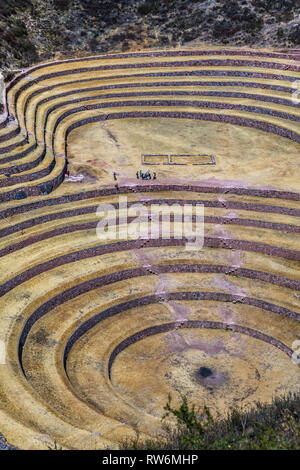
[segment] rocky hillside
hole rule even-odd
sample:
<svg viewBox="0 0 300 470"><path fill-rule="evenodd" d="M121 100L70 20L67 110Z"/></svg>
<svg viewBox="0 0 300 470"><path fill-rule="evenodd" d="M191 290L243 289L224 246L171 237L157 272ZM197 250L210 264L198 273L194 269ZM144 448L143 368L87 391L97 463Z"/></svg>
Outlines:
<svg viewBox="0 0 300 470"><path fill-rule="evenodd" d="M294 47L300 46L300 0L208 0L204 1L184 0L60 0L0 0L0 67L5 69L12 68L25 67L32 63L56 57L92 54L100 52L123 51L153 47L172 47L190 43L207 42L211 44L219 44Z"/></svg>

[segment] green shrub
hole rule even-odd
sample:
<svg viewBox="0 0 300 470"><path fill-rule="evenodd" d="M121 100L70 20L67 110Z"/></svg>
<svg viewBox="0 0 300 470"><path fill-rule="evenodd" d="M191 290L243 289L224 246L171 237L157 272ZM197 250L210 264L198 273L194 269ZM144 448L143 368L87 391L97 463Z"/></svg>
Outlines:
<svg viewBox="0 0 300 470"><path fill-rule="evenodd" d="M143 3L139 5L137 9L138 13L142 15L146 15L150 13L157 13L159 10L159 4L160 2L156 0L148 0Z"/></svg>
<svg viewBox="0 0 300 470"><path fill-rule="evenodd" d="M17 19L11 26L11 32L15 37L20 38L27 36L27 30L25 25L22 21Z"/></svg>
<svg viewBox="0 0 300 470"><path fill-rule="evenodd" d="M288 38L291 43L297 45L299 45L300 43L300 27L299 25L295 25L297 26L294 26L289 34Z"/></svg>
<svg viewBox="0 0 300 470"><path fill-rule="evenodd" d="M56 8L60 10L67 10L69 8L70 4L70 0L53 0L53 3Z"/></svg>
<svg viewBox="0 0 300 470"><path fill-rule="evenodd" d="M170 395L165 408L165 414L162 419L172 416L175 420L175 425L165 425L164 433L159 439L140 442L138 438L133 441L120 443L120 449L125 450L133 449L140 450L229 450L300 450L300 394L290 394L285 397L275 398L271 404L256 403L252 408L243 410L238 408L231 409L227 416L214 418L207 407L196 409L194 405L189 405L187 398L182 396L180 407L172 408Z"/></svg>

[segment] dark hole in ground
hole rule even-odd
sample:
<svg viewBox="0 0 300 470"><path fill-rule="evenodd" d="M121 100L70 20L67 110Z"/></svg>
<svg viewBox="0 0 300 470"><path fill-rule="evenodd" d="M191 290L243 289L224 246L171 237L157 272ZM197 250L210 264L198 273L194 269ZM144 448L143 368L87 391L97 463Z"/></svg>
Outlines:
<svg viewBox="0 0 300 470"><path fill-rule="evenodd" d="M212 370L206 367L200 367L199 372L200 377L205 378L211 376L213 374Z"/></svg>

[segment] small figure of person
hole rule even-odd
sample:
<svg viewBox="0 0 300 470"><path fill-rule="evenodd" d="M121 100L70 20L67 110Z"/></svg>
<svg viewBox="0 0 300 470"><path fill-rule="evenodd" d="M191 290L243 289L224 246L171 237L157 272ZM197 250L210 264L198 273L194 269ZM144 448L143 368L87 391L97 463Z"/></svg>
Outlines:
<svg viewBox="0 0 300 470"><path fill-rule="evenodd" d="M70 171L68 170L66 170L65 176L68 177L70 176Z"/></svg>
<svg viewBox="0 0 300 470"><path fill-rule="evenodd" d="M115 172L114 171L113 176L115 181L117 181L117 176Z"/></svg>
<svg viewBox="0 0 300 470"><path fill-rule="evenodd" d="M136 178L139 179L139 172L137 170L136 174Z"/></svg>
<svg viewBox="0 0 300 470"><path fill-rule="evenodd" d="M153 180L156 180L156 172L153 172Z"/></svg>

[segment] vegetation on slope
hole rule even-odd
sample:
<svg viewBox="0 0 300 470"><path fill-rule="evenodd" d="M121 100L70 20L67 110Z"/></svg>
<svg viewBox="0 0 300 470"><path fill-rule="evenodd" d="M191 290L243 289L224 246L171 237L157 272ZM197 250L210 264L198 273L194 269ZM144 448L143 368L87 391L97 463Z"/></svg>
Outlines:
<svg viewBox="0 0 300 470"><path fill-rule="evenodd" d="M21 16L31 4L31 0L10 0L9 2L6 0L0 0L0 67L7 65L15 66L19 64L25 66L37 60L38 56L37 51L33 43L29 37L26 24L21 20Z"/></svg>
<svg viewBox="0 0 300 470"><path fill-rule="evenodd" d="M172 416L176 420L173 425L165 425L163 436L155 440L141 442L138 437L135 441L128 441L121 443L120 450L293 450L300 449L300 394L290 394L285 397L275 398L271 404L264 404L258 403L248 410L236 409L231 410L225 418L213 417L209 409L205 407L196 410L195 406L189 404L186 397L182 397L182 402L179 408L172 408L170 396L165 409L164 421L166 417Z"/></svg>
<svg viewBox="0 0 300 470"><path fill-rule="evenodd" d="M38 60L50 59L61 55L70 56L120 50L122 51L154 47L170 47L179 46L193 41L208 42L212 44L252 45L261 46L270 45L274 46L295 47L300 45L300 0L279 0L271 2L267 0L208 0L204 1L186 0L51 0L0 0L0 67L8 68L15 67L23 67Z"/></svg>

